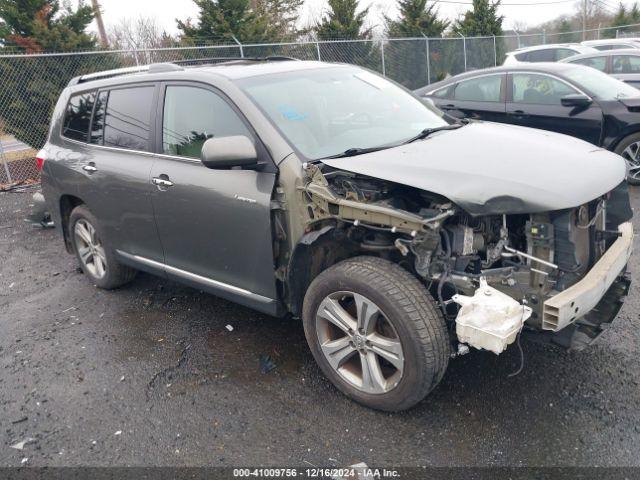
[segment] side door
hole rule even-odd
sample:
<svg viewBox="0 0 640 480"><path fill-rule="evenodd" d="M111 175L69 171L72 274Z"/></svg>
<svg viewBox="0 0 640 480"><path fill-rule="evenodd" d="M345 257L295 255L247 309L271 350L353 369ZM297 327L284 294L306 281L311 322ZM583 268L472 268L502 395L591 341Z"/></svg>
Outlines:
<svg viewBox="0 0 640 480"><path fill-rule="evenodd" d="M640 88L640 56L627 54L625 55L613 55L611 62L611 74L613 77L625 82L637 88Z"/></svg>
<svg viewBox="0 0 640 480"><path fill-rule="evenodd" d="M154 158L152 151L154 134L152 122L155 110L156 84L150 83L135 85L120 86L98 91L85 151L78 165L85 179L79 183L78 194L96 216L110 244L119 251L159 261L164 258L155 223L151 201L150 173Z"/></svg>
<svg viewBox="0 0 640 480"><path fill-rule="evenodd" d="M497 74L490 74L463 80L454 85L449 99L439 99L436 103L440 108L456 118L467 118L490 121L505 122L505 74L499 73Z"/></svg>
<svg viewBox="0 0 640 480"><path fill-rule="evenodd" d="M152 198L157 226L165 254L164 263L168 276L210 292L268 313L276 313L277 301L271 219L271 200L276 178L276 168L256 134L238 110L222 93L211 87L193 83L165 83L162 87L157 118L157 129L161 134L156 147L159 152L151 174L151 181L157 183L153 188ZM243 135L254 141L261 165L256 169L238 169L216 170L205 167L200 160L202 147L207 138Z"/></svg>
<svg viewBox="0 0 640 480"><path fill-rule="evenodd" d="M576 107L564 106L560 103L563 96L582 93L573 86L563 80L550 75L530 72L513 72L508 75L508 86L506 110L508 123L557 132L580 138L596 145L600 142L602 126L602 111L595 101L586 107Z"/></svg>

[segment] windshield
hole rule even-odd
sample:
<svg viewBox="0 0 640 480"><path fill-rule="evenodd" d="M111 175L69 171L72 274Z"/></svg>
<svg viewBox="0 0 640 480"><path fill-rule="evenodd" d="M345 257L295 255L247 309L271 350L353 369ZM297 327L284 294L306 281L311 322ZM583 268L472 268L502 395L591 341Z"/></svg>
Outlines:
<svg viewBox="0 0 640 480"><path fill-rule="evenodd" d="M318 159L340 154L351 149L369 149L397 145L415 136L425 129L448 125L439 111L430 108L401 88L379 76L358 68L343 67L301 71L242 79L238 83L278 128L294 147L307 159Z"/></svg>
<svg viewBox="0 0 640 480"><path fill-rule="evenodd" d="M635 98L640 97L640 90L610 76L593 68L587 67L570 68L563 72L566 77L575 82L578 86L582 86L593 94L598 99L606 101L622 98Z"/></svg>

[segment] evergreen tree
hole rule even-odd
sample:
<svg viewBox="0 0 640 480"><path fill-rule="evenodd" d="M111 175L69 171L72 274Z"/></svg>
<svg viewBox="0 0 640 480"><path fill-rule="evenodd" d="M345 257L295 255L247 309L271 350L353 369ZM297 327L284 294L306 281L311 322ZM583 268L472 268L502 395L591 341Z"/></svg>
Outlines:
<svg viewBox="0 0 640 480"><path fill-rule="evenodd" d="M640 23L640 9L637 3L635 3L628 9L624 4L620 3L611 23L611 27L616 27L604 31L604 38L614 38L617 36L617 32L623 32L632 31L634 27L625 27L623 26Z"/></svg>
<svg viewBox="0 0 640 480"><path fill-rule="evenodd" d="M358 13L358 0L328 0L329 9L326 15L316 27L315 31L319 40L350 39L369 39L371 36L371 28L365 28L365 21L369 11L368 7Z"/></svg>
<svg viewBox="0 0 640 480"><path fill-rule="evenodd" d="M500 0L493 2L489 0L473 0L472 9L466 12L462 18L457 20L453 26L454 33L466 37L499 36L503 35L502 24L504 16L498 14L498 9L500 5ZM502 63L504 49L502 39L496 38L496 50L494 54L493 39L471 39L466 42L467 50L467 68L483 68ZM462 57L462 65L464 66L463 52L458 48L456 57Z"/></svg>
<svg viewBox="0 0 640 480"><path fill-rule="evenodd" d="M45 142L52 110L61 91L74 76L101 69L113 68L113 63L106 60L98 66L94 56L91 62L81 56L72 58L58 57L34 57L0 59L0 77L2 81L2 108L0 115L6 130L20 140L38 149ZM95 49L97 39L85 31L93 18L93 9L82 3L74 10L66 2L62 7L57 0L0 0L0 17L3 21L0 31L0 51L18 49L26 53L36 53L52 51L59 52Z"/></svg>
<svg viewBox="0 0 640 480"><path fill-rule="evenodd" d="M313 29L318 40L371 40L371 28L364 25L369 11L369 7L358 12L358 0L328 0L328 10L319 23ZM374 45L374 41L360 41L347 43L342 42L332 43L321 43L319 47L322 60L335 61L353 64L380 71L382 70L382 59L379 45Z"/></svg>
<svg viewBox="0 0 640 480"><path fill-rule="evenodd" d="M564 17L560 22L558 26L558 42L563 43L571 43L577 41L576 34L571 32L573 32L573 28L569 20Z"/></svg>
<svg viewBox="0 0 640 480"><path fill-rule="evenodd" d="M296 32L296 23L298 16L298 12L303 0L194 0L199 9L198 22L194 25L189 19L185 22L177 20L178 28L182 33L182 39L193 44L201 44L211 40L232 42L234 38L243 43L276 41L286 35Z"/></svg>
<svg viewBox="0 0 640 480"><path fill-rule="evenodd" d="M395 80L412 89L424 86L431 80L427 78L427 70L426 66L428 50L424 40L398 40L385 43L385 61L387 73ZM427 0L398 0L399 17L397 19L385 18L388 38L425 37L440 37L450 22L438 18L438 13L435 2L428 6Z"/></svg>
<svg viewBox="0 0 640 480"><path fill-rule="evenodd" d="M493 3L489 0L473 0L472 9L466 12L462 19L457 20L453 27L455 33L466 37L481 36L499 36L503 34L502 23L505 17L497 14L498 7L500 6L500 0Z"/></svg>
<svg viewBox="0 0 640 480"><path fill-rule="evenodd" d="M438 11L435 3L428 5L426 0L398 0L399 18L395 20L385 17L387 28L387 33L390 38L397 37L440 37L449 24L449 21L438 19Z"/></svg>

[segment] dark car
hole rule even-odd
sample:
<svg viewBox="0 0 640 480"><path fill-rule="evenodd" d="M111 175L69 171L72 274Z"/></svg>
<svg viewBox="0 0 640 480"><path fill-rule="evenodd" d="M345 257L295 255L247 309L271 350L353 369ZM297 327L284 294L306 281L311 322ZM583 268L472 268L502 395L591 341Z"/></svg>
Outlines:
<svg viewBox="0 0 640 480"><path fill-rule="evenodd" d="M574 136L622 155L628 163L627 180L633 184L640 184L640 91L593 68L566 63L538 63L533 64L505 66L465 73L419 89L415 93L433 101L437 107L454 117L478 119L537 128Z"/></svg>
<svg viewBox="0 0 640 480"><path fill-rule="evenodd" d="M566 63L577 64L591 67L608 74L637 88L640 88L640 49L625 49L621 50L612 50L595 53L589 53L577 55L561 60L561 62Z"/></svg>
<svg viewBox="0 0 640 480"><path fill-rule="evenodd" d="M366 405L385 410L401 410L416 404L441 381L451 357L478 348L501 354L524 331L540 339L578 350L593 342L615 318L630 285L624 269L633 248L633 232L623 159L580 140L549 132L486 122L456 123L397 84L359 67L315 62L246 60L213 66L186 67L169 64L83 76L71 82L57 103L48 140L39 155L46 204L70 254L74 253L89 282L108 290L132 281L138 269L169 278L272 315L301 318L309 347L324 373L344 393Z"/></svg>

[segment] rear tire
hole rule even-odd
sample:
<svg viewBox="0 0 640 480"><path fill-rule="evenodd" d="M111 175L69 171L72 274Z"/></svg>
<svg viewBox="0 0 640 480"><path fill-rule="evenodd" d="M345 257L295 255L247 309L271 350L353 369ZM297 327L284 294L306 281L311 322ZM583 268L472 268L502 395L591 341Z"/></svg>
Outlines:
<svg viewBox="0 0 640 480"><path fill-rule="evenodd" d="M118 262L114 251L105 237L97 219L86 206L81 205L74 208L70 215L68 225L68 234L80 266L83 271L97 287L105 289L114 289L132 281L137 272L133 269Z"/></svg>
<svg viewBox="0 0 640 480"><path fill-rule="evenodd" d="M303 308L303 320L306 337L313 355L323 372L345 395L366 406L385 411L400 411L412 407L422 400L441 380L447 367L450 354L450 343L444 320L428 291L415 277L395 263L375 257L357 257L339 263L324 271L314 279L306 293Z"/></svg>
<svg viewBox="0 0 640 480"><path fill-rule="evenodd" d="M629 184L634 185L640 185L640 133L634 133L624 138L617 146L614 151L625 159L627 166L627 172L626 179Z"/></svg>

